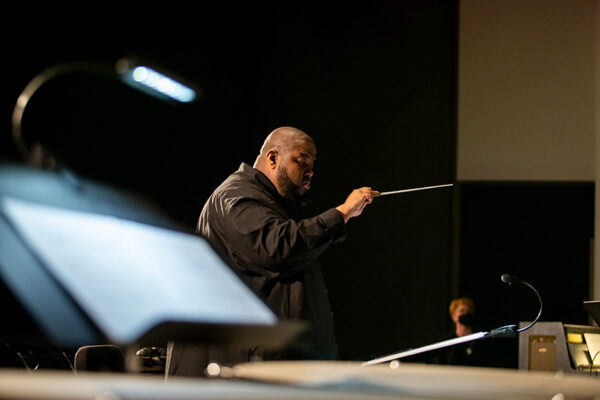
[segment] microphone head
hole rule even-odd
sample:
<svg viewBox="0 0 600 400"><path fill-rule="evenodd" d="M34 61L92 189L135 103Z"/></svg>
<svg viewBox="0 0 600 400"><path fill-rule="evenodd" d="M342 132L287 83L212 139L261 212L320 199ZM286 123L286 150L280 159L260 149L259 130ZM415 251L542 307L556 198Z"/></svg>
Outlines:
<svg viewBox="0 0 600 400"><path fill-rule="evenodd" d="M512 276L508 274L505 274L501 275L501 280L504 282L509 284L513 283L522 282L519 278Z"/></svg>

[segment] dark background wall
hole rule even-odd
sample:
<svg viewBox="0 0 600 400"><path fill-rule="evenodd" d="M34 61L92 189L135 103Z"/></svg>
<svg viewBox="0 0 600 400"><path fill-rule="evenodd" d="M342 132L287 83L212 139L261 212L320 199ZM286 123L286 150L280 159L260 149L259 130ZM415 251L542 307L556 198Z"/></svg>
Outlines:
<svg viewBox="0 0 600 400"><path fill-rule="evenodd" d="M592 254L594 231L594 182L472 182L461 182L455 190L456 213L453 222L453 255L457 286L452 289L453 296L469 296L476 304L476 330L487 330L521 321L532 321L537 315L540 305L534 292L525 285L515 283L511 285L501 282L500 275L507 273L527 281L537 289L543 301L542 321L558 321L566 324L587 325L592 324L581 303L591 299L589 277L593 258ZM485 347L485 365L490 366L518 368L518 344L516 339L495 339Z"/></svg>
<svg viewBox="0 0 600 400"><path fill-rule="evenodd" d="M589 323L587 314L583 308L582 302L590 299L589 276L591 265L592 239L594 235L594 184L590 182L466 182L461 184L460 239L460 293L471 296L483 310L495 310L481 315L480 323L489 328L510 323L515 320L530 321L537 315L538 305L534 292L522 285L506 285L498 278L504 273L513 274L533 284L539 291L544 303L544 310L542 320L584 325Z"/></svg>
<svg viewBox="0 0 600 400"><path fill-rule="evenodd" d="M60 163L82 176L142 194L157 203L167 214L192 230L202 205L216 185L243 161L252 163L267 132L280 125L294 125L313 135L319 150L312 202L307 212L312 214L342 203L352 188L368 185L383 190L451 182L454 178L456 79L457 5L455 1L405 1L353 6L346 4L232 4L164 5L156 8L121 5L115 8L75 9L44 5L34 11L26 7L9 7L0 14L0 35L3 45L0 153L5 161L19 160L10 139L10 114L19 93L30 79L45 68L65 61L82 60L111 64L124 55L137 55L187 79L203 90L202 100L190 105L168 105L109 80L86 74L77 74L52 81L35 94L25 114L22 132L30 143L36 139L54 151ZM441 337L448 329L447 306L451 293L450 250L452 195L448 189L379 199L349 225L349 238L322 257L334 313L341 358L364 358L429 343Z"/></svg>

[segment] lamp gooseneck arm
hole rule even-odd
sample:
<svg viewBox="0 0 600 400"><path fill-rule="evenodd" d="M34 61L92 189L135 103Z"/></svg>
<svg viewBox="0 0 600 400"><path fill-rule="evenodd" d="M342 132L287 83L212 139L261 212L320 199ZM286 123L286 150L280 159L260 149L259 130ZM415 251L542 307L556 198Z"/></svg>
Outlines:
<svg viewBox="0 0 600 400"><path fill-rule="evenodd" d="M54 158L45 154L42 146L37 141L29 148L22 135L22 122L25 109L35 92L47 82L58 76L67 75L76 72L91 72L108 76L115 74L110 67L99 64L84 62L70 62L60 64L47 68L37 75L29 82L21 93L18 98L12 114L12 137L16 147L22 158L29 164L36 167L44 167L53 169L55 165Z"/></svg>

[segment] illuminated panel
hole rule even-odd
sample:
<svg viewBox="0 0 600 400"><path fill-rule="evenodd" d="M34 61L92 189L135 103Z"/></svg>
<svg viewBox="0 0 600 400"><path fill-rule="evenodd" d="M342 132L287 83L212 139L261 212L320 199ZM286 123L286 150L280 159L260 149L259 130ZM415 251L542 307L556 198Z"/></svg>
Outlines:
<svg viewBox="0 0 600 400"><path fill-rule="evenodd" d="M567 338L569 343L583 343L583 338L582 334L578 333L567 333Z"/></svg>

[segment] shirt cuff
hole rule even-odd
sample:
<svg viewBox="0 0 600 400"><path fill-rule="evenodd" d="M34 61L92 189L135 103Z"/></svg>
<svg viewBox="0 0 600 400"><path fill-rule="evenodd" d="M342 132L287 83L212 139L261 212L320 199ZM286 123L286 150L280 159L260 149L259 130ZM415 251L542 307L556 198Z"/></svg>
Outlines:
<svg viewBox="0 0 600 400"><path fill-rule="evenodd" d="M327 231L330 235L332 242L344 241L346 234L345 229L345 225L343 214L335 208L332 208L320 214L320 217L324 223Z"/></svg>

